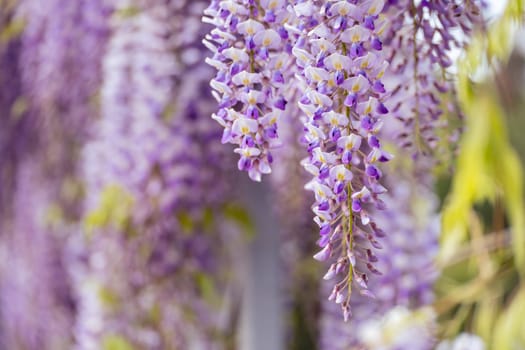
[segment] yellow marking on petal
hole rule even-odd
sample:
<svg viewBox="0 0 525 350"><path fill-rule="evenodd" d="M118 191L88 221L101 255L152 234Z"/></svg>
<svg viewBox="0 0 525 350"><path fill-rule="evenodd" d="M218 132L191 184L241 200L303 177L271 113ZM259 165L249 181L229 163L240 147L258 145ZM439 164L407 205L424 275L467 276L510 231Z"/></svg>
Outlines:
<svg viewBox="0 0 525 350"><path fill-rule="evenodd" d="M337 174L337 178L339 181L343 181L345 178L344 173L340 172Z"/></svg>
<svg viewBox="0 0 525 350"><path fill-rule="evenodd" d="M241 129L241 132L244 134L248 134L249 132L249 128L247 126L243 126Z"/></svg>
<svg viewBox="0 0 525 350"><path fill-rule="evenodd" d="M267 39L266 37L263 41L263 46L269 46L271 43L271 39L267 37Z"/></svg>
<svg viewBox="0 0 525 350"><path fill-rule="evenodd" d="M360 40L360 35L357 33L355 33L352 37L352 42L359 42Z"/></svg>
<svg viewBox="0 0 525 350"><path fill-rule="evenodd" d="M338 125L338 121L336 117L333 117L330 122L331 122L331 123L333 126Z"/></svg>
<svg viewBox="0 0 525 350"><path fill-rule="evenodd" d="M371 7L370 8L368 12L370 14L372 14L376 12L376 6L374 5Z"/></svg>
<svg viewBox="0 0 525 350"><path fill-rule="evenodd" d="M369 104L365 110L365 114L370 114L372 110L372 108L370 104Z"/></svg>
<svg viewBox="0 0 525 350"><path fill-rule="evenodd" d="M355 92L353 93L360 91L361 87L360 84L356 83L358 84L353 85L352 88L352 92Z"/></svg>
<svg viewBox="0 0 525 350"><path fill-rule="evenodd" d="M334 68L337 70L342 70L342 63L340 62L335 62L334 64Z"/></svg>
<svg viewBox="0 0 525 350"><path fill-rule="evenodd" d="M248 103L252 105L256 104L256 102L257 102L255 97L251 96L253 97L249 97L248 99Z"/></svg>

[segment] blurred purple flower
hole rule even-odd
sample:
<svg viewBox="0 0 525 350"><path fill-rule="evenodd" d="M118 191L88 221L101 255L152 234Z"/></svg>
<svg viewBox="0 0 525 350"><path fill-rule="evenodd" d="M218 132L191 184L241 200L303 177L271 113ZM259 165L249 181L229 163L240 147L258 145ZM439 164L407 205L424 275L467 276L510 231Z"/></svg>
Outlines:
<svg viewBox="0 0 525 350"><path fill-rule="evenodd" d="M59 1L51 1L44 4L38 1L24 0L15 4L11 27L16 28L17 24L26 23L21 34L15 33L16 37L2 55L2 74L6 74L7 82L12 83L4 105L9 112L2 116L2 130L9 132L9 137L1 138L0 150L6 171L2 171L2 188L9 186L13 200L1 208L10 212L0 219L2 232L2 267L1 311L3 347L17 349L70 349L72 337L70 326L73 322L75 306L63 259L65 238L71 234L70 222L79 219L79 194L76 176L76 159L79 148L86 139L86 123L95 110L89 101L95 96L99 81L98 60L104 42L102 34L94 25L101 25L99 18L104 11L97 1L64 3ZM12 178L4 178L5 173Z"/></svg>
<svg viewBox="0 0 525 350"><path fill-rule="evenodd" d="M403 0L389 2L386 11L387 16L392 20L384 35L385 50L391 63L390 68L385 75L385 84L393 94L387 104L398 124L392 136L400 146L409 151L415 159L419 155L431 155L436 149L441 141L447 144L458 136L454 125L448 125L447 112L460 114L455 98L453 74L451 70L455 53L466 45L474 29L482 25L483 21L480 11L484 1L423 1L417 2ZM442 141L440 131L445 128L453 129L446 135L450 138Z"/></svg>
<svg viewBox="0 0 525 350"><path fill-rule="evenodd" d="M108 51L104 58L104 79L101 91L101 117L96 126L93 139L85 148L84 168L88 194L86 206L88 226L92 226L91 238L80 244L76 258L74 276L81 276L77 286L80 303L75 333L78 349L97 349L115 337L134 346L151 349L188 348L193 340L200 339L211 349L220 344L218 313L208 299L221 285L221 264L226 247L221 224L215 220L220 213L220 206L230 199L226 195L227 178L223 175L229 159L218 144L219 127L208 118L215 106L206 86L212 74L211 69L198 63L204 59L204 49L199 41L205 29L199 21L205 2L159 1L154 2L124 1L118 2L111 20L112 32ZM114 209L120 214L100 223L96 217Z"/></svg>

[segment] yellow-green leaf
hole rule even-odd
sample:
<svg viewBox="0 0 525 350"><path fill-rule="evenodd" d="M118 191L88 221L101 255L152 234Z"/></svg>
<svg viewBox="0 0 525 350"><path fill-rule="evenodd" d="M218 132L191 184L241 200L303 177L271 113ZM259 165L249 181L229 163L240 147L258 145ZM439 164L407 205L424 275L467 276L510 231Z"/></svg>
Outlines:
<svg viewBox="0 0 525 350"><path fill-rule="evenodd" d="M125 191L125 189L118 185L108 185L101 194L98 207L86 215L84 221L87 232L90 234L97 228L112 227L121 231L125 226L129 219L134 202L132 195Z"/></svg>
<svg viewBox="0 0 525 350"><path fill-rule="evenodd" d="M109 335L104 338L103 343L103 349L106 350L134 350L134 348L124 337L117 335Z"/></svg>
<svg viewBox="0 0 525 350"><path fill-rule="evenodd" d="M521 288L504 311L498 318L495 326L493 340L491 349L504 350L521 350L525 349L525 322L523 321L525 313L525 288L522 286Z"/></svg>

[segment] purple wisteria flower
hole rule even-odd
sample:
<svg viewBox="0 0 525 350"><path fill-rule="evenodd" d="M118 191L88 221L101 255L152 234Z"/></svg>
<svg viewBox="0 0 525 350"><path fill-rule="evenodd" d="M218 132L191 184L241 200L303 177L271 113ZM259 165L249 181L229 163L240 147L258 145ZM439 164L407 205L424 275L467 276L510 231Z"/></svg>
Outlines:
<svg viewBox="0 0 525 350"><path fill-rule="evenodd" d="M217 69L217 74L211 82L215 97L219 103L219 111L211 117L224 127L222 142L238 145L234 152L240 154L238 169L248 171L251 180L260 181L261 175L270 173L273 159L271 149L278 145L277 121L288 102L286 98L286 87L292 78L294 73L290 40L293 35L287 31L287 26L294 21L290 12L286 10L287 0L263 0L259 1L237 0L212 0L210 6L206 9L203 21L215 26L204 42L214 55L206 62Z"/></svg>
<svg viewBox="0 0 525 350"><path fill-rule="evenodd" d="M394 135L397 143L409 152L415 159L419 155L429 155L435 152L441 141L454 144L458 137L459 129L449 120L452 113L457 118L459 111L455 100L454 81L451 70L454 55L466 45L474 29L482 25L483 19L479 13L484 1L420 1L403 0L389 2L385 12L390 20L384 35L385 50L391 63L390 68L385 76L385 84L393 94L387 104L393 116L401 127L396 127ZM447 133L440 132L448 128L451 130Z"/></svg>
<svg viewBox="0 0 525 350"><path fill-rule="evenodd" d="M2 82L0 86L0 123L0 159L3 159L0 163L0 194L0 225L3 218L13 214L9 212L10 205L16 181L16 166L21 156L26 150L31 148L30 135L31 129L28 125L27 119L23 110L17 110L16 106L20 106L20 96L22 89L22 83L19 68L19 58L21 54L21 41L19 37L14 37L0 44L0 78ZM9 11L2 9L0 4L0 22L8 24L12 22L8 19L13 16L13 11Z"/></svg>
<svg viewBox="0 0 525 350"><path fill-rule="evenodd" d="M436 213L437 201L429 186L432 178L427 174L423 183L415 182L421 180L421 176L414 176L406 171L389 174L387 183L391 191L384 197L387 209L373 213L378 223L388 234L382 241L382 249L377 251L377 267L383 274L370 276L369 287L375 291L375 299L371 300L355 294L351 299L353 317L350 324L343 324L338 321L337 311L330 302L323 305L323 315L321 319L321 336L320 343L321 349L331 349L335 350L352 348L361 349L406 349L429 350L434 343L434 332L428 332L426 338L422 336L411 339L417 326L426 327L434 322L418 322L402 331L403 325L401 321L399 325L392 324L386 328L401 327L398 332L400 337L391 340L391 345L373 346L374 341L382 342L380 334L388 331L381 325L387 323L383 317L391 312L396 313L400 311L410 319L416 320L411 316L417 315L422 308L427 307L434 301L433 286L439 274L435 265L438 249L438 238L440 230L439 217ZM404 347L394 347L397 341L404 342ZM329 293L329 286L325 285L325 294ZM369 336L375 328L375 336ZM400 336L407 333L407 337Z"/></svg>
<svg viewBox="0 0 525 350"><path fill-rule="evenodd" d="M382 50L380 35L386 21L381 14L384 1L330 1L323 3L304 1L294 5L294 10L299 20L297 30L304 34L293 47L302 95L298 102L303 115L304 137L309 155L302 163L313 178L305 187L315 193L315 202L312 209L316 215L315 221L319 226L321 236L318 243L322 250L313 257L320 261L335 260L329 269L326 279L340 277L329 298L342 305L345 320L350 316L350 294L355 287L362 294L371 295L367 284L369 272L380 273L375 267L376 257L365 241L377 248L381 246L378 240L383 234L370 214L373 208L384 206L378 196L386 190L380 183L382 172L377 164L389 161L392 156L382 148L378 135L388 111L384 103L386 95L381 79L388 65Z"/></svg>
<svg viewBox="0 0 525 350"><path fill-rule="evenodd" d="M72 341L71 325L74 318L74 305L62 255L63 249L63 241L66 231L51 222L50 214L52 206L56 200L56 187L49 183L42 173L42 162L38 157L25 157L25 160L17 164L17 179L12 201L10 205L13 215L2 219L0 249L0 282L2 287L0 291L0 346L5 349L52 350L69 349Z"/></svg>
<svg viewBox="0 0 525 350"><path fill-rule="evenodd" d="M213 99L206 87L212 75L212 68L198 64L204 59L204 48L200 42L205 29L200 20L204 1L118 1L111 20L111 37L108 50L104 58L104 79L101 90L101 118L96 124L94 137L84 150L84 174L87 188L86 221L89 236L73 259L78 282L79 310L75 332L78 349L99 349L108 342L117 341L141 348L154 349L191 348L193 339L202 339L211 350L220 343L221 326L218 321L218 314L209 299L222 286L223 240L223 228L215 220L220 214L220 207L230 199L225 192L227 180L223 173L228 158L218 144L221 128L208 118L214 107Z"/></svg>
<svg viewBox="0 0 525 350"><path fill-rule="evenodd" d="M72 231L70 225L79 215L79 196L76 166L78 152L87 135L86 124L95 110L89 101L94 97L100 80L99 59L104 45L103 20L105 8L97 1L64 3L60 1L49 1L44 5L39 1L23 0L16 3L12 26L25 22L22 32L7 49L8 57L2 52L2 90L8 81L10 93L2 96L10 105L1 119L2 129L9 132L9 138L0 136L2 159L2 188L9 186L11 201L2 205L0 222L2 233L2 252L1 295L2 349L70 349L72 340L71 324L74 318L75 306L64 260L64 243ZM4 63L9 63L11 69L5 69Z"/></svg>

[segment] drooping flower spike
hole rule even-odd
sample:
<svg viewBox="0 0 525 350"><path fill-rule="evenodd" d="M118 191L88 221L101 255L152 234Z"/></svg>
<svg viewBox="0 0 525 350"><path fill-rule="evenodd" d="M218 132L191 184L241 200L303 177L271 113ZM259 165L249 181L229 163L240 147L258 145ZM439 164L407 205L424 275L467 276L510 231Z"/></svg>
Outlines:
<svg viewBox="0 0 525 350"><path fill-rule="evenodd" d="M321 4L313 1L295 3L294 10L299 19L299 29L305 34L296 43L293 49L302 89L302 97L298 102L303 114L304 138L310 156L301 162L314 178L304 187L314 192L315 202L312 209L316 215L315 220L320 229L319 246L323 249L313 257L322 261L333 261L325 279L339 278L329 298L342 306L345 320L350 316L350 296L353 289L357 289L361 294L371 295L367 285L368 273L380 273L374 266L376 259L371 247L380 248L377 238L383 235L370 215L372 207L383 207L379 195L386 190L380 183L382 173L378 164L389 160L392 156L383 149L378 135L388 111L384 103L386 95L381 79L388 64L383 54L380 37L385 21L381 14L383 7L383 1L364 1L360 2L330 1Z"/></svg>
<svg viewBox="0 0 525 350"><path fill-rule="evenodd" d="M459 130L449 123L446 117L448 109L460 115L454 101L454 81L450 69L453 62L454 51L461 49L467 44L474 29L482 24L480 9L483 5L483 1L422 1L404 0L389 3L386 10L390 23L384 35L385 50L391 63L390 68L385 77L386 82L392 92L388 105L392 115L402 127L396 127L395 132L390 136L416 159L420 155L429 155L435 152L441 141L451 143L458 139ZM451 129L448 134L439 131L447 128Z"/></svg>
<svg viewBox="0 0 525 350"><path fill-rule="evenodd" d="M390 191L384 196L387 209L374 212L377 223L388 235L381 240L383 248L377 252L377 266L383 274L370 276L369 286L375 293L374 300L355 294L351 298L353 316L350 324L341 324L339 314L332 304L324 302L322 306L320 349L340 350L353 348L372 350L380 347L377 341L382 345L381 349L413 349L428 350L433 348L434 342L433 332L414 337L416 330L408 322L405 328L402 324L390 326L399 327L398 334L409 332L408 337L397 336L390 339L387 335L390 330L383 317L389 314L394 315L402 308L407 315L416 315L422 310L429 307L434 299L433 286L439 274L435 261L438 250L438 238L440 231L440 218L437 212L438 200L431 190L432 178L428 171L424 177L413 175L408 171L391 169L386 179ZM325 284L324 294L328 294L329 290ZM402 347L395 347L397 342L402 342Z"/></svg>
<svg viewBox="0 0 525 350"><path fill-rule="evenodd" d="M285 88L293 75L290 39L291 35L285 27L293 20L286 8L287 0L213 0L205 12L204 22L211 23L214 27L204 42L214 55L205 61L217 69L217 74L211 82L215 97L219 103L219 111L212 116L224 127L222 142L238 145L234 152L240 154L238 169L247 171L252 180L261 181L261 175L270 173L273 159L271 149L278 145L277 120L287 104Z"/></svg>

